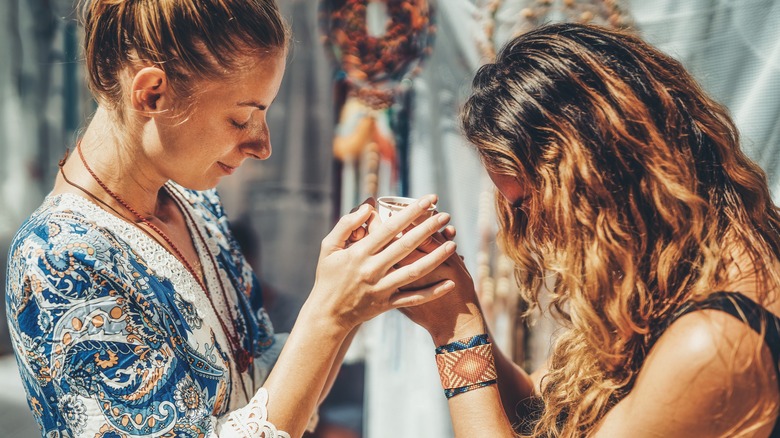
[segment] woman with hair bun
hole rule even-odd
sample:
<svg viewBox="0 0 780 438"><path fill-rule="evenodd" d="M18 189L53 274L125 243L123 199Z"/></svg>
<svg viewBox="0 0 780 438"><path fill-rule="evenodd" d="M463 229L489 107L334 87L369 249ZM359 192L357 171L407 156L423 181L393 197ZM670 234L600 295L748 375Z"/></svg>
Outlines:
<svg viewBox="0 0 780 438"><path fill-rule="evenodd" d="M432 304L404 310L429 331L438 347L436 356L457 436L585 437L778 437L780 333L780 209L772 202L764 173L741 150L736 129L725 108L710 99L678 62L627 32L580 24L553 24L518 36L504 47L494 62L479 69L462 113L463 129L497 188L501 247L515 262L520 292L531 310L539 305L539 293L550 293L553 311L563 325L539 385L491 345L469 275L455 256L429 278L453 278L458 289Z"/></svg>
<svg viewBox="0 0 780 438"><path fill-rule="evenodd" d="M14 348L32 412L44 437L300 437L335 376L354 327L386 310L427 302L454 288L452 282L444 281L410 293L398 289L436 267L455 251L451 242L410 266L392 267L450 220L446 213L434 215L396 239L436 198L426 196L365 236L362 226L375 214L368 204L341 218L322 243L315 284L289 337L274 334L265 310L251 307L260 286L231 234L215 186L248 159L266 159L272 154L266 114L277 94L285 68L289 31L273 0L89 0L82 6L89 85L99 105L72 155L63 160L53 190L20 229L11 247L7 286L8 316Z"/></svg>

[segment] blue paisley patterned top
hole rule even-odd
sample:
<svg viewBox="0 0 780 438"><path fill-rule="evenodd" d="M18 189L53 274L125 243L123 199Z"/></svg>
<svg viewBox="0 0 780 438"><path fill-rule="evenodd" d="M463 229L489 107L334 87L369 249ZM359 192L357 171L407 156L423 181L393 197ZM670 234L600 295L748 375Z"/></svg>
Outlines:
<svg viewBox="0 0 780 438"><path fill-rule="evenodd" d="M31 410L45 437L191 437L241 435L226 432L231 424L244 418L236 413L257 402L258 391L280 351L284 338L274 334L265 310L249 308L252 295L260 293L257 280L228 230L227 221L216 191L194 192L171 183L165 187L186 213L191 234L202 233L206 245L193 238L202 265L208 297L180 261L137 227L111 214L85 198L71 194L51 195L23 225L11 245L7 289L7 311L12 340ZM246 372L239 372L228 340L219 321L220 316L230 331L236 325L238 338L255 359ZM220 293L220 279L226 293Z"/></svg>

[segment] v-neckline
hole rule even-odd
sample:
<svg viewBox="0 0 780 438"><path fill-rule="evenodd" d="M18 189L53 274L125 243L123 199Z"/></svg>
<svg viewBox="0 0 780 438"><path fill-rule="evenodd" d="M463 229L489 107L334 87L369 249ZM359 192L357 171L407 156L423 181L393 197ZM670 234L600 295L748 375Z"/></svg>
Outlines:
<svg viewBox="0 0 780 438"><path fill-rule="evenodd" d="M108 211L93 200L79 194L68 192L64 192L49 197L53 201L59 199L68 198L80 204L85 204L92 210L96 211L105 216L109 223L113 222L115 226L121 227L137 241L142 240L154 247L154 257L147 261L156 260L162 262L159 266L153 266L154 271L161 272L162 276L171 279L172 275L165 275L165 271L172 272L176 270L166 269L164 265L169 265L172 261L181 270L187 272L187 282L192 283L201 290L200 280L193 275L182 261L169 249L137 225L126 218ZM180 211L190 236L195 236L198 227L182 209L189 208L187 200L177 198L181 193L177 190L171 190L166 187L168 193ZM209 274L217 275L206 270L213 270L210 263L205 263L204 257L208 249L202 246L198 239L192 238L193 246L200 265L203 277L203 287L209 288L208 280ZM128 245L132 248L132 242L119 235ZM160 258L159 254L165 254L163 260Z"/></svg>

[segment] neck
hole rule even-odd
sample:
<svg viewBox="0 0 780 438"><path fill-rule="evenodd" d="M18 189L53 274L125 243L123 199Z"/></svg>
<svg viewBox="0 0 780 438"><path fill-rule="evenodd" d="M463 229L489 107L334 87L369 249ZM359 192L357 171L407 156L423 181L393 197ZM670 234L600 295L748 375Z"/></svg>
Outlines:
<svg viewBox="0 0 780 438"><path fill-rule="evenodd" d="M78 146L88 167L92 170L97 178L105 184L110 191L117 195L140 214L149 219L162 218L163 207L160 197L161 189L167 180L157 169L147 152L142 135L123 137L117 135L117 123L113 121L107 111L100 107L89 124ZM63 169L70 179L76 180L94 196L115 207L125 210L121 204L104 190L88 171L78 154L74 152ZM145 126L128 126L127 130L144 132Z"/></svg>

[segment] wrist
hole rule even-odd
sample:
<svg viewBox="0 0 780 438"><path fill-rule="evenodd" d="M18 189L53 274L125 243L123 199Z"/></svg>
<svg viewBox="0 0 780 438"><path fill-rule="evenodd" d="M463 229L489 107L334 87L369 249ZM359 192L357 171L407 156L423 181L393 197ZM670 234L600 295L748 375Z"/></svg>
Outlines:
<svg viewBox="0 0 780 438"><path fill-rule="evenodd" d="M447 330L431 330L430 333L434 343L438 347L462 339L485 333L487 333L487 326L481 314L475 315L458 315L455 326Z"/></svg>
<svg viewBox="0 0 780 438"><path fill-rule="evenodd" d="M296 319L296 325L301 324L306 326L308 331L336 339L346 339L360 324L350 324L338 315L327 312L320 306L312 304L307 301L302 307Z"/></svg>
<svg viewBox="0 0 780 438"><path fill-rule="evenodd" d="M497 370L492 350L492 344L488 334L484 333L478 335L462 339L436 348L436 362L445 396L449 399L457 395L497 384Z"/></svg>

